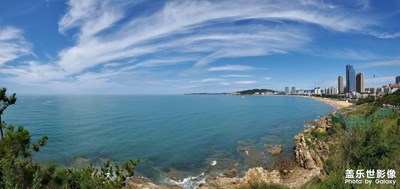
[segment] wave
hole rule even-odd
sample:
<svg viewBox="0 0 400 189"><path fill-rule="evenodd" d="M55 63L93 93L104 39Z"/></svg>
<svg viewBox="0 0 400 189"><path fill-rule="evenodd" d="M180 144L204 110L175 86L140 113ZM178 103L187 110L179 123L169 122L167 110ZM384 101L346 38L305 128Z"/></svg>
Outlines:
<svg viewBox="0 0 400 189"><path fill-rule="evenodd" d="M176 181L172 179L167 179L165 182L165 183L173 185L177 185L182 187L186 189L191 189L198 188L200 185L205 183L207 178L208 178L208 175L204 174L204 172L196 176L191 176L181 179L183 180L178 180Z"/></svg>

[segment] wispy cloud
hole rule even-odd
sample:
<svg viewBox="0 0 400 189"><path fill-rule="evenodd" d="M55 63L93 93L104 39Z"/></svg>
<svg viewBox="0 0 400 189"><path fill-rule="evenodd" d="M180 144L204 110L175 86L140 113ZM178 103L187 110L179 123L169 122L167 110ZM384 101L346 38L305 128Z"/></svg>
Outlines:
<svg viewBox="0 0 400 189"><path fill-rule="evenodd" d="M230 75L223 75L220 77L227 78L236 78L234 77L242 78L255 77L251 75L244 75L232 74Z"/></svg>
<svg viewBox="0 0 400 189"><path fill-rule="evenodd" d="M371 8L370 7L370 1L368 0L357 0L358 7L359 5L363 11L364 10Z"/></svg>
<svg viewBox="0 0 400 189"><path fill-rule="evenodd" d="M200 80L188 81L191 83L205 83L212 82L221 81L224 79L218 78L207 78L205 79Z"/></svg>
<svg viewBox="0 0 400 189"><path fill-rule="evenodd" d="M8 62L18 58L22 56L32 54L31 47L32 45L27 41L25 39L22 34L22 30L13 27L9 27L1 28L0 26L0 66Z"/></svg>
<svg viewBox="0 0 400 189"><path fill-rule="evenodd" d="M263 79L267 80L271 80L273 78L269 77L266 77Z"/></svg>
<svg viewBox="0 0 400 189"><path fill-rule="evenodd" d="M378 76L375 78L366 78L365 81L367 87L380 87L384 85L389 85L391 83L395 83L395 77L397 76Z"/></svg>
<svg viewBox="0 0 400 189"><path fill-rule="evenodd" d="M390 60L380 61L372 62L361 64L354 66L357 68L368 68L375 67L392 66L400 66L400 60L396 60L398 59L394 60Z"/></svg>
<svg viewBox="0 0 400 189"><path fill-rule="evenodd" d="M320 49L315 50L305 49L306 50L301 50L309 54L311 54L315 56L319 56L333 58L339 59L354 60L368 60L379 59L383 57L379 55L372 52L362 50L346 49L323 50L318 50Z"/></svg>
<svg viewBox="0 0 400 189"><path fill-rule="evenodd" d="M213 71L211 72L216 71L246 71L250 70L257 69L257 68L249 66L239 65L226 65L228 66L223 66L213 67L206 69L209 71Z"/></svg>
<svg viewBox="0 0 400 189"><path fill-rule="evenodd" d="M304 31L283 25L265 28L258 26L252 30L244 30L245 32L224 26L221 31L227 29L232 33L220 32L216 30L208 30L207 26L214 24L213 20L228 20L255 19L288 20L313 24L339 31L360 30L369 24L354 16L347 17L327 12L311 11L307 5L299 6L293 2L272 4L261 1L252 1L245 4L240 1L221 2L195 1L188 2L184 1L170 1L158 12L146 17L135 18L123 25L114 27L117 22L123 17L127 6L108 1L87 1L83 2L73 0L68 3L69 9L59 23L59 30L64 33L72 28L79 28L78 41L76 46L63 50L59 55L60 59L58 63L67 73L74 74L101 64L105 64L111 61L138 57L168 50L186 53L190 52L208 54L197 61L196 66L203 66L221 58L228 57L257 56L278 53L298 47L309 39L309 36L305 35ZM178 42L165 41L165 36L175 36ZM208 34L203 36L189 35L195 28L197 32ZM200 48L186 49L181 47L188 46L200 46ZM100 33L112 27L113 29L104 33ZM163 44L158 43L158 39L163 40Z"/></svg>
<svg viewBox="0 0 400 189"><path fill-rule="evenodd" d="M372 35L376 36L378 38L387 39L391 39L400 38L400 32L395 32L397 33L372 33Z"/></svg>
<svg viewBox="0 0 400 189"><path fill-rule="evenodd" d="M258 81L250 80L244 80L240 81L236 81L234 82L235 84L246 85L254 84Z"/></svg>

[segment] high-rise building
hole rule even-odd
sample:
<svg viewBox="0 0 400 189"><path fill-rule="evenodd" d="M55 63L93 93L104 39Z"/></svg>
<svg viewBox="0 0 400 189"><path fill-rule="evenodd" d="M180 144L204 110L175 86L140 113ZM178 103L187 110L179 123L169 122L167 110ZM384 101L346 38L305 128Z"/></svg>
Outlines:
<svg viewBox="0 0 400 189"><path fill-rule="evenodd" d="M315 87L314 90L314 94L317 95L321 95L321 91L320 87Z"/></svg>
<svg viewBox="0 0 400 189"><path fill-rule="evenodd" d="M355 82L355 71L352 65L346 65L346 83L347 91L345 92L350 93L357 91L355 89L356 80Z"/></svg>
<svg viewBox="0 0 400 189"><path fill-rule="evenodd" d="M344 93L344 89L343 78L344 77L340 76L338 78L338 86L339 94L343 94Z"/></svg>
<svg viewBox="0 0 400 189"><path fill-rule="evenodd" d="M286 95L290 94L289 91L289 87L285 87L285 93Z"/></svg>
<svg viewBox="0 0 400 189"><path fill-rule="evenodd" d="M356 78L356 92L359 93L364 93L365 91L365 89L364 82L365 84L364 75L361 71L360 73L357 73Z"/></svg>
<svg viewBox="0 0 400 189"><path fill-rule="evenodd" d="M337 95L337 89L334 87L329 87L325 89L325 94L327 95L334 96L332 95Z"/></svg>
<svg viewBox="0 0 400 189"><path fill-rule="evenodd" d="M397 76L395 80L397 81L394 83L399 84L400 84L400 76Z"/></svg>
<svg viewBox="0 0 400 189"><path fill-rule="evenodd" d="M291 94L296 94L296 88L294 87L292 87L291 92Z"/></svg>

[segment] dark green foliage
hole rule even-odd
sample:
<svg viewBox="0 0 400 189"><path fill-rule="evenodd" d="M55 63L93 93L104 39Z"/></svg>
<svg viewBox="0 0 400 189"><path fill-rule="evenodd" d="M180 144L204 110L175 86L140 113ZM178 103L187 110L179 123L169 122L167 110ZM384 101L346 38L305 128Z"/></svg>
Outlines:
<svg viewBox="0 0 400 189"><path fill-rule="evenodd" d="M67 188L102 188L106 189L121 188L128 177L133 176L134 169L139 162L139 160L132 161L130 160L122 164L121 169L117 163L113 165L108 161L103 164L100 169L94 167L90 163L86 168L80 169L58 169L54 175L52 186Z"/></svg>
<svg viewBox="0 0 400 189"><path fill-rule="evenodd" d="M5 109L9 106L15 104L16 100L17 100L15 92L13 95L9 96L6 95L6 93L7 89L3 87L3 88L0 89L0 130L1 138L3 138L3 129L5 126L1 118L2 115Z"/></svg>
<svg viewBox="0 0 400 189"><path fill-rule="evenodd" d="M350 164L356 167L361 166L372 169L376 169L383 168L381 164L383 160L391 156L389 146L388 139L384 132L382 127L374 125L369 127L356 127L353 132L348 139L343 147L345 152L345 159L349 159Z"/></svg>
<svg viewBox="0 0 400 189"><path fill-rule="evenodd" d="M238 188L239 189L288 189L290 188L282 185L267 183L253 183L247 186L243 186Z"/></svg>
<svg viewBox="0 0 400 189"><path fill-rule="evenodd" d="M45 145L48 140L47 135L38 140L36 144L31 144L31 137L29 131L21 127L16 128L13 124L7 125L3 123L1 127L5 129L5 134L0 140L0 188L19 188L23 189L28 188L32 189L49 188L94 189L103 188L107 189L120 188L124 185L127 178L133 176L135 168L140 160L129 160L121 165L115 164L111 164L108 160L99 168L94 167L90 163L86 168L80 169L75 169L59 168L55 165L47 166L41 166L32 161L31 157L32 153L31 146L34 151L38 151ZM16 99L15 94L10 97L6 97L4 88L0 90L1 109L0 114L7 107L15 103Z"/></svg>
<svg viewBox="0 0 400 189"><path fill-rule="evenodd" d="M371 96L370 97L358 99L359 100L355 103L358 105L364 104L367 103L373 103L375 101L375 97Z"/></svg>
<svg viewBox="0 0 400 189"><path fill-rule="evenodd" d="M339 140L341 141L340 148L324 162L324 169L328 175L327 179L316 185L320 188L364 188L368 186L364 185L357 185L345 184L345 169L351 169L355 170L360 169L389 169L400 170L400 158L396 158L400 156L400 112L396 111L391 115L381 120L375 120L370 124L366 126L357 126L350 130L345 130L340 124L336 124L331 128L336 131L332 131L332 134L341 137ZM389 186L379 185L373 184L369 188L384 188ZM376 115L376 112L371 113Z"/></svg>
<svg viewBox="0 0 400 189"><path fill-rule="evenodd" d="M269 92L273 93L276 91L269 89L250 89L252 90L247 90L236 92L239 93L241 95L252 95L258 92L258 93L262 94L260 93Z"/></svg>
<svg viewBox="0 0 400 189"><path fill-rule="evenodd" d="M315 138L319 140L326 141L327 141L329 137L327 132L321 132L316 128L312 130L310 134L314 137L312 138Z"/></svg>
<svg viewBox="0 0 400 189"><path fill-rule="evenodd" d="M382 98L378 99L377 98L376 105L378 106L382 106L384 104L388 104L398 106L400 106L400 90L395 91L394 93L390 94L385 94Z"/></svg>

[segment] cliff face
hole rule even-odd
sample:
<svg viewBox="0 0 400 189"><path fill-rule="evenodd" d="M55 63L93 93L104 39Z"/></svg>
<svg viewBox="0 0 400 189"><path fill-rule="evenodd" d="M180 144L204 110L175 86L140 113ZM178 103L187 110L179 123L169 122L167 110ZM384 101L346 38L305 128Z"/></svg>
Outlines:
<svg viewBox="0 0 400 189"><path fill-rule="evenodd" d="M323 168L323 162L327 157L328 152L329 154L329 147L325 142L317 140L313 140L311 137L304 133L299 133L299 134L295 136L296 149L295 150L295 158L301 167L312 170L313 169L318 169L322 170Z"/></svg>
<svg viewBox="0 0 400 189"><path fill-rule="evenodd" d="M329 138L325 140L319 139L312 135L311 133L315 132L319 134L327 136L327 132L331 127L331 120L327 117L323 117L317 121L309 122L313 128L309 128L302 132L298 134L294 137L295 145L295 158L301 167L311 170L315 169L323 171L323 166L324 162L332 152L332 146L333 142Z"/></svg>

